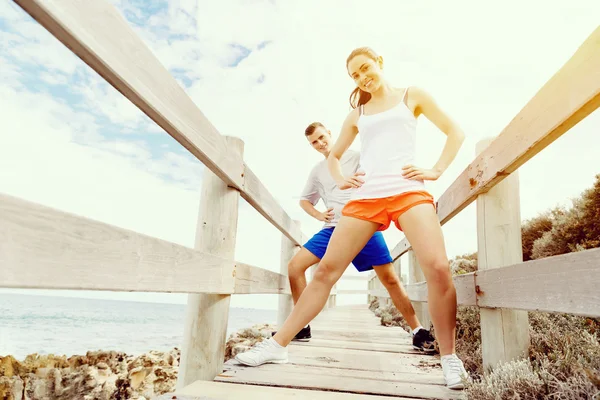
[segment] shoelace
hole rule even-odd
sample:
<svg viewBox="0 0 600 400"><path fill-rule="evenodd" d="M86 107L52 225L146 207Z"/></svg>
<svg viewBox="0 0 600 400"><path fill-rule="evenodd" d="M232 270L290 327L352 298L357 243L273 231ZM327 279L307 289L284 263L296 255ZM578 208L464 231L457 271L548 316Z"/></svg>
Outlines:
<svg viewBox="0 0 600 400"><path fill-rule="evenodd" d="M254 352L258 352L260 350L268 346L267 340L262 340L264 341L259 342L253 347L252 347L250 351Z"/></svg>
<svg viewBox="0 0 600 400"><path fill-rule="evenodd" d="M449 371L454 372L460 374L463 372L463 366L461 361L457 358L452 358L448 360L447 360L445 364L446 364L449 370Z"/></svg>

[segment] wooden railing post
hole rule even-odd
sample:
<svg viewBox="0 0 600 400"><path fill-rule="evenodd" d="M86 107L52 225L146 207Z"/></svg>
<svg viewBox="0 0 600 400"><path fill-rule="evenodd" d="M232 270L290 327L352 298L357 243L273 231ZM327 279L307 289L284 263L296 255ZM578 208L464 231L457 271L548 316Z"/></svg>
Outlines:
<svg viewBox="0 0 600 400"><path fill-rule="evenodd" d="M179 369L177 386L181 388L190 384L197 380L213 380L215 376L221 373L223 366L230 300L230 295L210 294L189 294L188 299L182 349ZM204 171L195 243L195 249L228 259L234 259L238 214L239 191L229 187L207 167ZM232 151L237 151L242 157L244 144L240 138L227 137L228 148Z"/></svg>
<svg viewBox="0 0 600 400"><path fill-rule="evenodd" d="M519 183L518 172L515 171L484 194L478 195L477 201L478 270L491 269L522 262L522 248ZM494 367L500 362L507 362L527 354L529 343L529 328L527 311L521 311L506 309L488 309L480 308L481 326L482 353L484 368L489 369ZM494 139L486 139L477 143L476 151L479 155Z"/></svg>
<svg viewBox="0 0 600 400"><path fill-rule="evenodd" d="M409 267L409 283L413 284L425 281L425 278L417 259L417 257L412 249L408 251ZM421 323L424 328L429 330L431 327L431 320L428 308L428 303L424 302L413 302L413 307L415 311L417 317Z"/></svg>
<svg viewBox="0 0 600 400"><path fill-rule="evenodd" d="M281 244L280 271L282 275L288 276L288 265L290 261L300 248L300 246L296 246L286 235L282 235ZM293 299L291 294L279 294L278 305L278 316L277 323L279 328L283 325L293 308ZM300 221L294 219L294 223L299 225Z"/></svg>
<svg viewBox="0 0 600 400"><path fill-rule="evenodd" d="M327 308L332 308L336 306L337 300L337 282L333 287L327 303Z"/></svg>

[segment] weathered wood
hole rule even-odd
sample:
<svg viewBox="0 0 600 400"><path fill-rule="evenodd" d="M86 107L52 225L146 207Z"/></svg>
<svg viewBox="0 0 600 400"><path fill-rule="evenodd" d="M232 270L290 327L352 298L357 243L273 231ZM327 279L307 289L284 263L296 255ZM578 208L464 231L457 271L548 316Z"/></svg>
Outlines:
<svg viewBox="0 0 600 400"><path fill-rule="evenodd" d="M325 367L306 365L298 365L291 363L281 365L269 364L261 365L261 369L270 374L277 374L278 372L328 376L330 379L334 380L341 376L354 379L399 382L416 383L438 385L444 385L444 380L442 376L437 374L428 374L426 369L416 373L406 372L402 373L387 371L376 371L356 369L339 369L334 366L330 367ZM230 376L239 371L246 369L246 367L238 364L226 364L225 369L226 373L221 376L226 375ZM301 343L294 343L295 347Z"/></svg>
<svg viewBox="0 0 600 400"><path fill-rule="evenodd" d="M600 284L600 250L594 249L551 257L457 276L453 278L457 293L457 303L462 306L477 306L481 308L501 308L534 311L557 312L593 317L600 317L600 295L596 289ZM427 283L405 285L410 301L427 302ZM385 297L390 295L384 290L370 290L372 296Z"/></svg>
<svg viewBox="0 0 600 400"><path fill-rule="evenodd" d="M342 275L342 278L341 276L340 281L363 281L365 282L369 280L370 278L368 275L364 274L360 275Z"/></svg>
<svg viewBox="0 0 600 400"><path fill-rule="evenodd" d="M295 246L293 242L288 239L285 235L282 235L281 242L280 270L280 274L285 276L288 280L288 265L290 261L300 249L300 246ZM290 290L290 294L280 294L278 300L278 318L277 323L280 328L283 324L292 311L294 305ZM294 222L298 223L300 222L296 221Z"/></svg>
<svg viewBox="0 0 600 400"><path fill-rule="evenodd" d="M477 196L487 191L545 148L594 111L600 106L600 26L587 38L572 56L533 97L484 151L477 156L441 196L438 201L438 215L442 225L476 200ZM404 253L411 247L405 239L394 248L391 256L395 259Z"/></svg>
<svg viewBox="0 0 600 400"><path fill-rule="evenodd" d="M395 344L402 345L407 343L406 338L400 335L396 337L379 335L378 332L372 333L364 333L361 331L351 331L342 328L338 329L322 329L314 327L311 322L311 331L312 336L324 339L334 340L355 341L362 342L366 340L372 343L389 344Z"/></svg>
<svg viewBox="0 0 600 400"><path fill-rule="evenodd" d="M478 250L478 269L482 271L522 262L522 240L521 233L520 200L518 172L516 171L491 188L487 193L481 194L477 197L477 228ZM523 311L506 309L497 310L489 309L480 309L482 356L485 368L495 368L499 362L508 362L527 355L529 344L529 326L527 312ZM475 152L479 154L490 146L492 139L479 141Z"/></svg>
<svg viewBox="0 0 600 400"><path fill-rule="evenodd" d="M237 262L235 266L235 294L291 294L288 276L261 268L242 263Z"/></svg>
<svg viewBox="0 0 600 400"><path fill-rule="evenodd" d="M413 250L410 250L408 254L409 264L409 274L410 290L407 286L407 293L412 300L411 296L414 289L417 289L417 293L423 289L427 292L427 285L413 286L414 284L418 284L425 281L425 278L416 256ZM413 307L418 318L422 326L426 329L431 329L432 323L429 312L428 303L420 302L413 302Z"/></svg>
<svg viewBox="0 0 600 400"><path fill-rule="evenodd" d="M420 384L440 386L444 385L443 377L438 375L428 374L425 369L419 373L362 370L358 369L340 369L333 367L322 367L306 365L298 365L292 364L278 365L268 364L263 367L263 374L267 376L264 372L275 375L281 373L285 375L303 375L307 377L321 377L315 379L316 383L315 388L327 388L322 386L322 381L336 382L339 378L344 379L355 379L361 382L379 382ZM219 381L225 382L232 377L234 381L248 377L247 367L239 365L226 365L225 372L218 377ZM329 388L336 390L340 390L340 388L335 386ZM403 393L397 393L398 396Z"/></svg>
<svg viewBox="0 0 600 400"><path fill-rule="evenodd" d="M368 294L368 290L364 289L343 289L341 290L337 290L337 293L335 294Z"/></svg>
<svg viewBox="0 0 600 400"><path fill-rule="evenodd" d="M378 343L370 342L363 342L342 340L340 339L337 340L313 337L309 342L294 342L294 346L306 346L317 347L336 348L360 350L397 353L412 354L421 354L419 351L414 349L411 342L407 339L405 344Z"/></svg>
<svg viewBox="0 0 600 400"><path fill-rule="evenodd" d="M309 391L287 388L266 386L246 385L233 384L218 382L209 382L197 381L187 387L180 390L174 394L178 400L238 400L242 399L255 400L273 399L282 400L303 400L308 398L311 400L389 400L389 397L379 396L373 396L345 393L339 393L313 390ZM168 395L159 399L170 400L174 398L172 393ZM400 400L411 400L407 398L396 398ZM195 396L193 397L179 397L181 396Z"/></svg>
<svg viewBox="0 0 600 400"><path fill-rule="evenodd" d="M404 238L393 248L391 252L391 256L393 260L396 260L401 256L410 250L411 246L406 238Z"/></svg>
<svg viewBox="0 0 600 400"><path fill-rule="evenodd" d="M189 294L187 307L177 386L183 387L197 380L212 380L222 369L225 352L225 347L230 301L230 295L200 294ZM234 259L238 217L239 193L236 189L229 187L209 169L205 169L198 217L195 248L226 258ZM227 137L227 145L242 158L244 145L242 139Z"/></svg>
<svg viewBox="0 0 600 400"><path fill-rule="evenodd" d="M389 396L409 396L413 398L453 398L460 396L460 392L447 390L445 386L438 358L410 351L410 335L400 328L384 328L379 325L379 320L365 305L361 306L352 305L327 309L310 323L313 330L313 339L307 343L292 342L289 347L289 363L281 365L263 365L257 368L241 366L231 359L225 365L225 371L214 379L220 382L244 384L235 387L269 387L273 386L292 387L310 391L298 391L298 398L317 398L312 395L320 390L342 391L344 396L353 393L384 393ZM361 329L347 328L331 329L332 320L337 323L345 318L348 324L361 324ZM224 394L229 392L229 386L223 386L221 390ZM349 339L350 334L354 334L353 339ZM372 327L364 326L372 323Z"/></svg>
<svg viewBox="0 0 600 400"><path fill-rule="evenodd" d="M270 374L251 367L238 368L227 371L218 376L216 380L222 382L231 382L249 384L256 384L300 388L311 388L315 389L378 395L417 397L423 399L445 399L460 398L462 394L437 384L418 383L407 379L413 378L416 373L406 373L397 370L393 371L399 380L388 380L378 379L374 376L370 379L362 379L351 372L352 376L347 376L345 370L340 371L334 364L329 368L320 368L315 371L303 363L299 368L292 369L288 368L280 368ZM379 355L373 355L375 362L379 361ZM359 364L354 364L360 369L365 369ZM387 369L380 372L392 372Z"/></svg>
<svg viewBox="0 0 600 400"><path fill-rule="evenodd" d="M202 251L197 251L175 244L29 202L9 196L0 194L0 287L17 288L127 291L233 293L233 274L234 262Z"/></svg>
<svg viewBox="0 0 600 400"><path fill-rule="evenodd" d="M457 304L465 306L475 306L477 301L475 278L475 274L473 273L461 275L453 277L453 280L457 294ZM406 285L406 291L411 301L416 302L427 302L428 292L426 282L422 282L417 284Z"/></svg>
<svg viewBox="0 0 600 400"><path fill-rule="evenodd" d="M244 176L244 187L241 191L241 196L272 224L282 232L286 237L292 241L294 245L301 246L307 239L302 233L299 225L299 221L292 220L281 206L256 175L252 171L248 166L246 166Z"/></svg>
<svg viewBox="0 0 600 400"><path fill-rule="evenodd" d="M45 28L190 152L208 168L227 184L240 190L243 198L284 234L299 245L303 242L303 234L283 209L238 155L228 149L225 139L209 121L156 57L133 30L114 6L104 0L15 0L19 5Z"/></svg>
<svg viewBox="0 0 600 400"><path fill-rule="evenodd" d="M477 272L477 284L480 290L478 301L479 307L498 307L525 310L568 313L600 318L600 249L594 249L550 257L495 269Z"/></svg>

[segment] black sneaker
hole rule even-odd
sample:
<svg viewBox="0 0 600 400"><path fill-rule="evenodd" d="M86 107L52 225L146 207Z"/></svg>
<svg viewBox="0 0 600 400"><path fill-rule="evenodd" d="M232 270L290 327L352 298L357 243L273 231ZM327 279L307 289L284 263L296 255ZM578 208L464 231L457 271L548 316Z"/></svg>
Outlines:
<svg viewBox="0 0 600 400"><path fill-rule="evenodd" d="M302 328L298 334L291 341L307 342L311 339L311 335L310 324L306 327ZM275 332L271 332L273 337L276 333L276 331L274 331Z"/></svg>
<svg viewBox="0 0 600 400"><path fill-rule="evenodd" d="M428 330L424 329L420 329L413 337L413 347L418 350L428 353L432 353L436 351L434 343L435 339Z"/></svg>

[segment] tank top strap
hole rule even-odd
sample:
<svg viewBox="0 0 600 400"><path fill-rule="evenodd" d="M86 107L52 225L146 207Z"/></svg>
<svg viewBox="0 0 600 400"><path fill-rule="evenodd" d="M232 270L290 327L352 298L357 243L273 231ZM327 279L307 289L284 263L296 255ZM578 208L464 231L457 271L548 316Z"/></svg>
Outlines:
<svg viewBox="0 0 600 400"><path fill-rule="evenodd" d="M402 100L401 101L405 103L406 104L407 104L406 101L407 94L409 89L409 87L407 87L404 92L402 98Z"/></svg>

